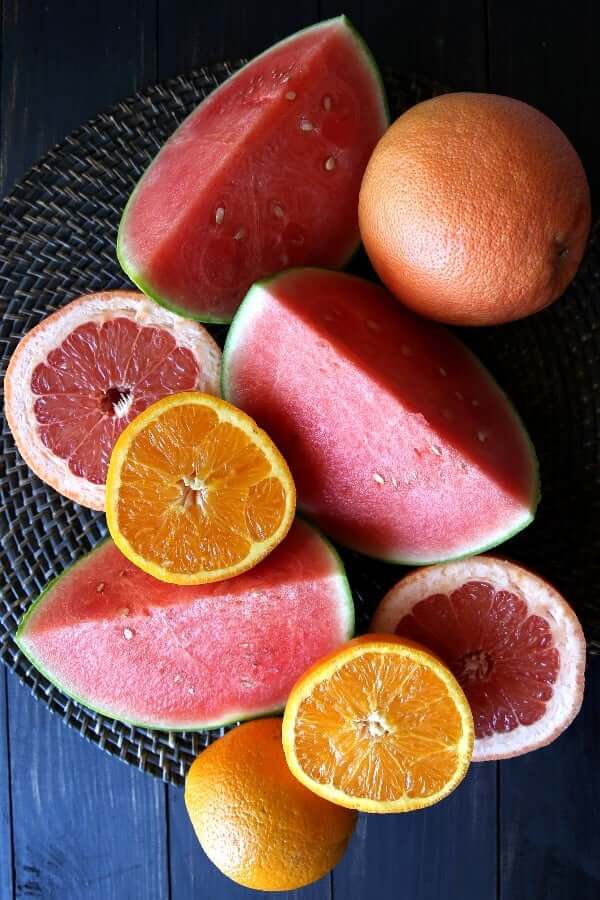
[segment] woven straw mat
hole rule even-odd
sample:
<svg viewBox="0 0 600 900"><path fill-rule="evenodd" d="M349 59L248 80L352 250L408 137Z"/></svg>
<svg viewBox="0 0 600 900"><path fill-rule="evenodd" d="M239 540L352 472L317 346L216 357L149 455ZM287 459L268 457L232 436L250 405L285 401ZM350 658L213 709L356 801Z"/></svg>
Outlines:
<svg viewBox="0 0 600 900"><path fill-rule="evenodd" d="M120 215L130 191L166 138L203 97L241 65L222 63L181 76L136 94L81 127L41 159L0 206L0 347L3 373L19 338L52 311L80 294L129 285L115 258L115 239ZM599 229L595 229L583 266L566 296L546 311L530 319L500 328L466 332L462 335L490 367L523 416L538 451L544 495L535 524L502 548L502 553L533 566L557 584L574 605L585 626L590 650L600 650L600 316L597 300L600 284ZM56 689L20 654L13 637L22 614L48 580L94 546L107 533L103 515L74 505L40 482L22 461L3 419L0 479L0 658L53 711L85 737L129 764L180 785L191 762L221 731L192 734L155 732L122 724L85 709ZM364 628L376 602L401 573L399 569L343 551L356 602L359 628ZM441 89L387 69L385 76L393 115ZM354 270L369 273L365 258L359 255ZM211 329L222 342L224 326Z"/></svg>

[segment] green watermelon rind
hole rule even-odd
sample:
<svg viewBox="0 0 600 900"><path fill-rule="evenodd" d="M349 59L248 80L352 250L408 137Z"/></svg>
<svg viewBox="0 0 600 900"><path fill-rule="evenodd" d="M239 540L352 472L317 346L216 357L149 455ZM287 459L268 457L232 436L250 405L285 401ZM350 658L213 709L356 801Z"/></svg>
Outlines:
<svg viewBox="0 0 600 900"><path fill-rule="evenodd" d="M230 324L232 317L221 317L206 313L188 310L160 295L135 269L128 259L124 246L124 234L128 209L158 155L156 154L138 180L125 206L119 223L116 246L116 255L121 268L130 280L148 297L175 314L208 324ZM208 99L225 84L244 72L247 66L269 53L275 48L286 44L303 34L330 26L335 22L339 22L347 28L373 77L374 96L378 95L381 105L382 117L385 124L390 125L390 111L382 75L371 51L364 39L346 16L342 15L312 25L300 30L271 46L247 63L204 99ZM339 268L343 269L349 264L361 246L360 233L356 240L340 263ZM192 116L202 104L204 100L177 126L176 131Z"/></svg>
<svg viewBox="0 0 600 900"><path fill-rule="evenodd" d="M181 724L147 722L115 715L115 711L91 702L89 698L79 695L69 689L48 670L44 666L28 644L26 638L27 627L56 585L112 540L108 537L100 542L91 550L50 581L41 593L32 603L20 621L15 637L18 648L44 678L72 700L96 713L131 726L163 732L199 732L225 727L249 719L268 717L282 712L285 704L254 710L250 713L240 710L227 714L226 718L208 722ZM342 559L335 548L326 536L311 523L298 516L297 519L317 536L328 551L332 561L331 576L336 578L335 591L338 596L338 607L343 625L344 641L352 638L355 631L355 609L351 590Z"/></svg>
<svg viewBox="0 0 600 900"><path fill-rule="evenodd" d="M464 548L447 557L440 557L376 555L368 552L361 546L349 544L336 535L330 534L332 538L342 545L371 558L399 566L421 566L444 563L481 554L498 546L514 537L534 521L538 505L541 498L539 465L535 448L520 415L506 394L489 371L473 352L454 335L452 335L475 362L485 378L491 383L502 397L523 437L528 448L532 471L532 491L528 506L521 519L503 531L498 531L496 536L472 547ZM243 344L244 338L244 329L258 309L261 295L269 293L269 285L292 271L301 272L320 271L317 267L288 270L257 282L251 287L237 310L228 332L223 350L221 372L221 393L224 399L235 404L230 388L230 364L232 355L238 345ZM297 498L297 506L304 517L311 519L310 510L304 508L301 501Z"/></svg>

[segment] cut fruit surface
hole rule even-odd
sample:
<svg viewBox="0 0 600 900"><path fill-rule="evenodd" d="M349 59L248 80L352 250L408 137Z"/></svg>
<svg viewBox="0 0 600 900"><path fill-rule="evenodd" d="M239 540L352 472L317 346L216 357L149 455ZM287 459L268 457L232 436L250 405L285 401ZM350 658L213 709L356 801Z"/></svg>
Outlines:
<svg viewBox="0 0 600 900"><path fill-rule="evenodd" d="M122 267L132 280L157 301L203 321L229 321L252 282L293 265L313 264L336 268L343 266L358 246L358 197L361 179L370 154L388 124L382 81L367 48L344 16L305 29L261 54L218 88L185 120L160 151L130 197L120 225L117 250Z"/></svg>
<svg viewBox="0 0 600 900"><path fill-rule="evenodd" d="M116 439L131 420L160 397L188 389L219 394L220 349L201 324L184 320L161 308L138 292L115 291L92 294L76 299L42 321L20 341L10 361L5 380L5 415L22 456L33 471L60 493L92 509L105 509L105 483L109 458Z"/></svg>
<svg viewBox="0 0 600 900"><path fill-rule="evenodd" d="M267 434L259 429L249 416L220 399L206 394L189 392L163 398L135 419L119 437L111 457L107 481L107 523L115 543L132 562L156 578L177 584L196 584L230 578L254 566L284 538L292 522L295 508L295 488L287 464Z"/></svg>
<svg viewBox="0 0 600 900"><path fill-rule="evenodd" d="M223 396L249 413L272 436L286 457L296 481L300 509L336 540L364 553L395 562L422 564L464 555L498 544L533 521L538 499L538 474L534 450L518 417L507 398L474 356L449 332L406 311L381 287L350 275L315 269L296 269L254 286L238 311L227 338L223 360Z"/></svg>
<svg viewBox="0 0 600 900"><path fill-rule="evenodd" d="M473 745L473 722L468 703L457 681L444 664L418 644L390 635L373 635L355 639L318 662L302 676L291 692L284 715L283 736L285 754L292 773L315 793L341 805L367 812L405 812L434 804L456 788L468 770Z"/></svg>
<svg viewBox="0 0 600 900"><path fill-rule="evenodd" d="M326 540L304 522L297 520L280 546L254 569L224 583L194 586L171 586L146 574L129 562L110 539L104 542L53 581L27 613L16 637L21 650L52 683L85 705L120 720L159 729L183 730L207 728L281 709L295 680L318 658L352 636L355 612L341 560Z"/></svg>
<svg viewBox="0 0 600 900"><path fill-rule="evenodd" d="M386 596L376 611L370 628L375 632L389 632L418 641L432 650L450 667L460 683L471 705L475 724L474 760L499 759L518 755L549 743L567 727L579 711L583 695L586 645L581 627L573 610L557 591L536 575L510 562L490 557L474 558L420 570L400 581Z"/></svg>

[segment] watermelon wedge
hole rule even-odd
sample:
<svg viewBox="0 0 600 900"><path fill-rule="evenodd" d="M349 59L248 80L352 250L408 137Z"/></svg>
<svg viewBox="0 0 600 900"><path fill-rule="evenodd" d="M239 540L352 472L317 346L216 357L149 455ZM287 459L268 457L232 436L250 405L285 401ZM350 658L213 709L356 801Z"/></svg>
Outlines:
<svg viewBox="0 0 600 900"><path fill-rule="evenodd" d="M344 16L307 28L272 47L234 75L197 107L165 144L136 187L126 207L119 230L117 254L125 273L148 295L177 312L209 322L228 322L253 281L291 266L314 264L334 268L343 266L358 246L358 192L368 157L389 123L380 75L365 44Z"/></svg>
<svg viewBox="0 0 600 900"><path fill-rule="evenodd" d="M365 553L394 562L421 564L463 556L498 544L533 521L538 499L538 473L535 452L520 420L497 384L473 355L448 331L403 309L384 289L354 276L315 269L297 269L254 286L244 300L229 331L223 357L222 390L226 399L245 410L269 433L288 461L296 484L299 507L337 541Z"/></svg>
<svg viewBox="0 0 600 900"><path fill-rule="evenodd" d="M264 561L245 574L229 581L199 586L173 586L152 578L131 564L108 539L52 582L28 611L19 628L16 640L21 650L52 683L84 705L128 723L164 730L194 730L208 728L282 709L292 686L309 665L352 635L355 611L341 560L325 539L307 524L297 519L284 542Z"/></svg>

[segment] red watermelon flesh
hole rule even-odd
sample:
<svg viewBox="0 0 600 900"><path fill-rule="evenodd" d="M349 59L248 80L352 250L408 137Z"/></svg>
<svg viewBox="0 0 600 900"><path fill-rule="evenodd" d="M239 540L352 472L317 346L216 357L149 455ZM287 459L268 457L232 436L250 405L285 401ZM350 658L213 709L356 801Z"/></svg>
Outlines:
<svg viewBox="0 0 600 900"><path fill-rule="evenodd" d="M203 321L229 321L251 283L291 265L343 266L359 243L357 208L360 180L371 152L388 123L380 76L365 45L343 16L304 30L264 52L210 95L183 123L159 153L132 194L121 223L117 250L122 266L135 283L156 300Z"/></svg>
<svg viewBox="0 0 600 900"><path fill-rule="evenodd" d="M536 456L523 426L504 394L474 356L449 331L405 311L382 288L350 275L307 269L285 273L252 288L238 313L229 334L223 358L223 392L227 399L248 412L268 431L286 457L295 479L300 507L334 538L357 550L392 561L419 564L462 556L497 544L532 521L539 496Z"/></svg>
<svg viewBox="0 0 600 900"><path fill-rule="evenodd" d="M230 581L198 586L173 586L155 579L130 564L109 539L52 582L26 615L18 631L17 642L24 653L45 676L67 694L106 715L125 721L158 729L179 730L202 729L282 708L294 682L314 661L350 637L355 623L352 600L341 561L328 543L311 527L297 519L285 541L254 569Z"/></svg>

